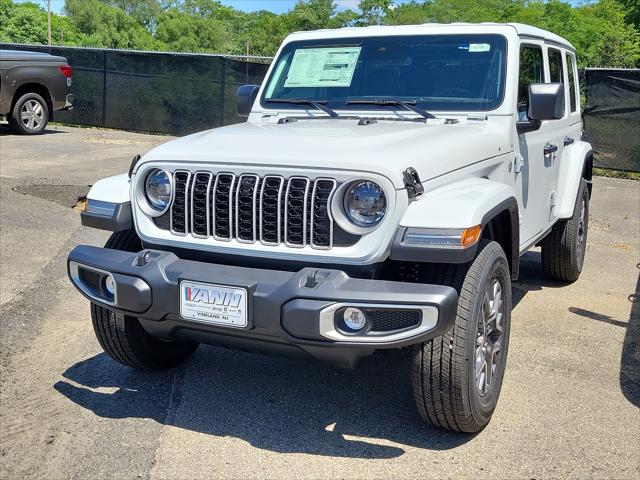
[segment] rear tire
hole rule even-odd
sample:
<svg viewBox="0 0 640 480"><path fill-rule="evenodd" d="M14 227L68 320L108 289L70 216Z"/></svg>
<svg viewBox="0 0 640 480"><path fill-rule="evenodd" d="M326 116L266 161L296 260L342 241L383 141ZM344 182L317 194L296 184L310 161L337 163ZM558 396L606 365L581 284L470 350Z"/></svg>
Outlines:
<svg viewBox="0 0 640 480"><path fill-rule="evenodd" d="M91 302L91 314L94 331L99 342L105 352L118 362L130 367L141 370L161 370L173 367L183 362L194 352L198 345L194 342L174 342L162 340L151 335L142 326L137 318L117 313ZM133 229L114 233L105 244L105 248L134 252L139 252L142 248L141 241Z"/></svg>
<svg viewBox="0 0 640 480"><path fill-rule="evenodd" d="M572 217L565 221L558 221L551 231L543 240L541 246L541 255L544 274L548 278L568 282L575 282L579 277L582 270L586 250L589 213L589 193L586 181L582 179L580 185Z"/></svg>
<svg viewBox="0 0 640 480"><path fill-rule="evenodd" d="M43 133L47 125L49 118L49 108L44 98L36 93L27 93L18 98L12 110L9 122L12 128L18 133L26 135L37 135Z"/></svg>
<svg viewBox="0 0 640 480"><path fill-rule="evenodd" d="M471 264L445 264L434 266L429 282L451 286L459 292L457 312L454 325L449 332L414 348L412 363L412 384L417 408L423 420L436 427L459 432L473 433L482 430L488 423L496 407L505 370L509 339L511 311L511 291L510 268L503 250L497 242L482 240L476 257Z"/></svg>

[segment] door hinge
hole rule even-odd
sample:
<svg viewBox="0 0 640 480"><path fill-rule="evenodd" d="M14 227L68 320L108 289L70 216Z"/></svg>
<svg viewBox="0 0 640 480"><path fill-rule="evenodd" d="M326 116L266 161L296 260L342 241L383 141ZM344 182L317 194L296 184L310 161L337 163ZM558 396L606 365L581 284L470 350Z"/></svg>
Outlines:
<svg viewBox="0 0 640 480"><path fill-rule="evenodd" d="M514 171L516 174L521 172L522 168L524 165L524 159L522 155L518 154L517 153L514 159L513 166Z"/></svg>
<svg viewBox="0 0 640 480"><path fill-rule="evenodd" d="M550 203L549 203L551 207L555 207L556 205L556 191L552 191L550 195Z"/></svg>

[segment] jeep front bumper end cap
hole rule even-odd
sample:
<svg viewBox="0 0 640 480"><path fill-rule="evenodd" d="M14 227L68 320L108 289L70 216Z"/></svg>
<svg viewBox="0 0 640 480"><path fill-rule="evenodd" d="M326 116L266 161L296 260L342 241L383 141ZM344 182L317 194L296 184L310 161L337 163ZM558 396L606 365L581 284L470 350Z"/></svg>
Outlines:
<svg viewBox="0 0 640 480"><path fill-rule="evenodd" d="M81 245L70 252L68 259L69 277L80 292L93 302L127 315L138 317L146 330L160 338L186 340L276 354L302 354L344 366L353 366L361 358L383 348L396 348L427 341L447 331L453 323L456 314L457 294L454 289L446 286L352 278L342 271L328 268L305 268L296 272L229 266L179 259L174 253L152 250L133 253ZM181 318L180 312L180 285L183 281L191 283L213 284L242 289L247 292L248 310L246 326L235 328Z"/></svg>

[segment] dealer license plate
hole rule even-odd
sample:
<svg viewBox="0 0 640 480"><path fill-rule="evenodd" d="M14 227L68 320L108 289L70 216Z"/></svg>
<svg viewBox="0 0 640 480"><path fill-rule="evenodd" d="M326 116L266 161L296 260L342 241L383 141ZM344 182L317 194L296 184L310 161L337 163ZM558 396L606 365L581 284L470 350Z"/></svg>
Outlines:
<svg viewBox="0 0 640 480"><path fill-rule="evenodd" d="M183 318L204 323L222 325L239 328L246 327L248 323L247 304L248 293L246 289L213 284L200 283L183 280L180 284L180 314Z"/></svg>

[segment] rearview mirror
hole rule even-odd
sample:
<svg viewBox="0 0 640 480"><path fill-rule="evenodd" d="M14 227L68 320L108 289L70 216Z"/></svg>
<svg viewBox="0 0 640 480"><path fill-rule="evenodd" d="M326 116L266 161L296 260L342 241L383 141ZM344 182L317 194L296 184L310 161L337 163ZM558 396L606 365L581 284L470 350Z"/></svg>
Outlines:
<svg viewBox="0 0 640 480"><path fill-rule="evenodd" d="M564 87L562 83L539 83L529 85L529 99L528 116L530 120L538 121L559 119L564 116L565 102Z"/></svg>
<svg viewBox="0 0 640 480"><path fill-rule="evenodd" d="M248 117L250 113L257 96L260 87L257 85L244 85L240 86L237 92L237 112L240 117Z"/></svg>

